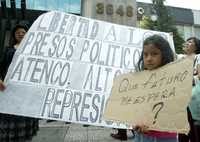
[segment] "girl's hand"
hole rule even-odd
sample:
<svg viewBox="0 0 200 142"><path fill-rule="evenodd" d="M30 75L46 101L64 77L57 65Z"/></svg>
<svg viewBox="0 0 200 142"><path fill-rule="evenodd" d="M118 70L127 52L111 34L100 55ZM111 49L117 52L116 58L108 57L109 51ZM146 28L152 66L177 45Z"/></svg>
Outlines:
<svg viewBox="0 0 200 142"><path fill-rule="evenodd" d="M3 91L5 88L5 86L2 80L0 80L0 91Z"/></svg>
<svg viewBox="0 0 200 142"><path fill-rule="evenodd" d="M136 131L140 133L145 133L149 131L148 129L149 127L145 125L136 125L135 128Z"/></svg>

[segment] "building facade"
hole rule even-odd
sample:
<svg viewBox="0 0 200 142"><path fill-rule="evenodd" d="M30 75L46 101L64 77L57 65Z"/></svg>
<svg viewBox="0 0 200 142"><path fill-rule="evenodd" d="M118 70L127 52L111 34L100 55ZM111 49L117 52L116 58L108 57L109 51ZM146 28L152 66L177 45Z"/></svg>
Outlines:
<svg viewBox="0 0 200 142"><path fill-rule="evenodd" d="M169 12L173 18L173 19L175 22L177 28L182 37L186 40L188 38L192 36L196 36L196 37L200 38L200 10L196 10L181 8L173 7L169 7L168 5L167 9L168 7ZM151 16L152 12L152 8L151 4L137 2L137 7L142 7L144 10L144 15Z"/></svg>

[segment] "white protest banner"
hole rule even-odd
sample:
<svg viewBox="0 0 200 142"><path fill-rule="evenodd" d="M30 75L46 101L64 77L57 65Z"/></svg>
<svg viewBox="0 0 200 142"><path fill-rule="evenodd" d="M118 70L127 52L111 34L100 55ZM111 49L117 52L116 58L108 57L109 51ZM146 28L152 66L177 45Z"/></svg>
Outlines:
<svg viewBox="0 0 200 142"><path fill-rule="evenodd" d="M187 132L189 129L186 110L188 104L191 97L192 89L193 65L194 59L190 57L167 65L155 70L123 74L115 78L113 83L112 94L109 99L107 106L105 110L105 118L112 120L124 122L131 124L146 124L150 129L163 131L178 132Z"/></svg>
<svg viewBox="0 0 200 142"><path fill-rule="evenodd" d="M169 34L165 33L146 30L118 25L59 12L50 12L40 16L32 25L16 52L7 74L5 82L7 89L0 96L0 112L48 119L52 119L94 125L112 127L125 127L125 126L114 124L113 122L103 121L102 116L105 105L110 94L113 80L115 76L135 69L139 57L141 53L143 39L152 34L159 34L168 40L170 39Z"/></svg>

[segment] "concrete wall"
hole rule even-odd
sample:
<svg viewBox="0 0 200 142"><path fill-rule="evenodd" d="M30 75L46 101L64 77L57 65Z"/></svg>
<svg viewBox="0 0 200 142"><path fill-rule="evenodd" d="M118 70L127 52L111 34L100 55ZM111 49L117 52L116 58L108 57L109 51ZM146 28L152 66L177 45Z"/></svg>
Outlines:
<svg viewBox="0 0 200 142"><path fill-rule="evenodd" d="M91 18L96 19L103 20L101 21L106 21L119 24L131 26L136 26L137 15L136 8L137 8L135 0L83 0L82 3L82 16Z"/></svg>

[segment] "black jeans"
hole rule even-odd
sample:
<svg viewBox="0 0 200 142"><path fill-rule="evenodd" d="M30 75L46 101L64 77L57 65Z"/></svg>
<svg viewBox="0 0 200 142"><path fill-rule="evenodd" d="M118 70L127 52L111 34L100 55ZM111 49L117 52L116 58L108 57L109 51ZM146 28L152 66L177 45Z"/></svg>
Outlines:
<svg viewBox="0 0 200 142"><path fill-rule="evenodd" d="M187 109L187 111L188 121L190 126L190 130L188 134L188 135L183 134L179 134L178 137L179 142L189 142L190 139L190 142L200 142L200 127L199 125L195 125L195 120L192 119L192 116L190 111L188 107Z"/></svg>

